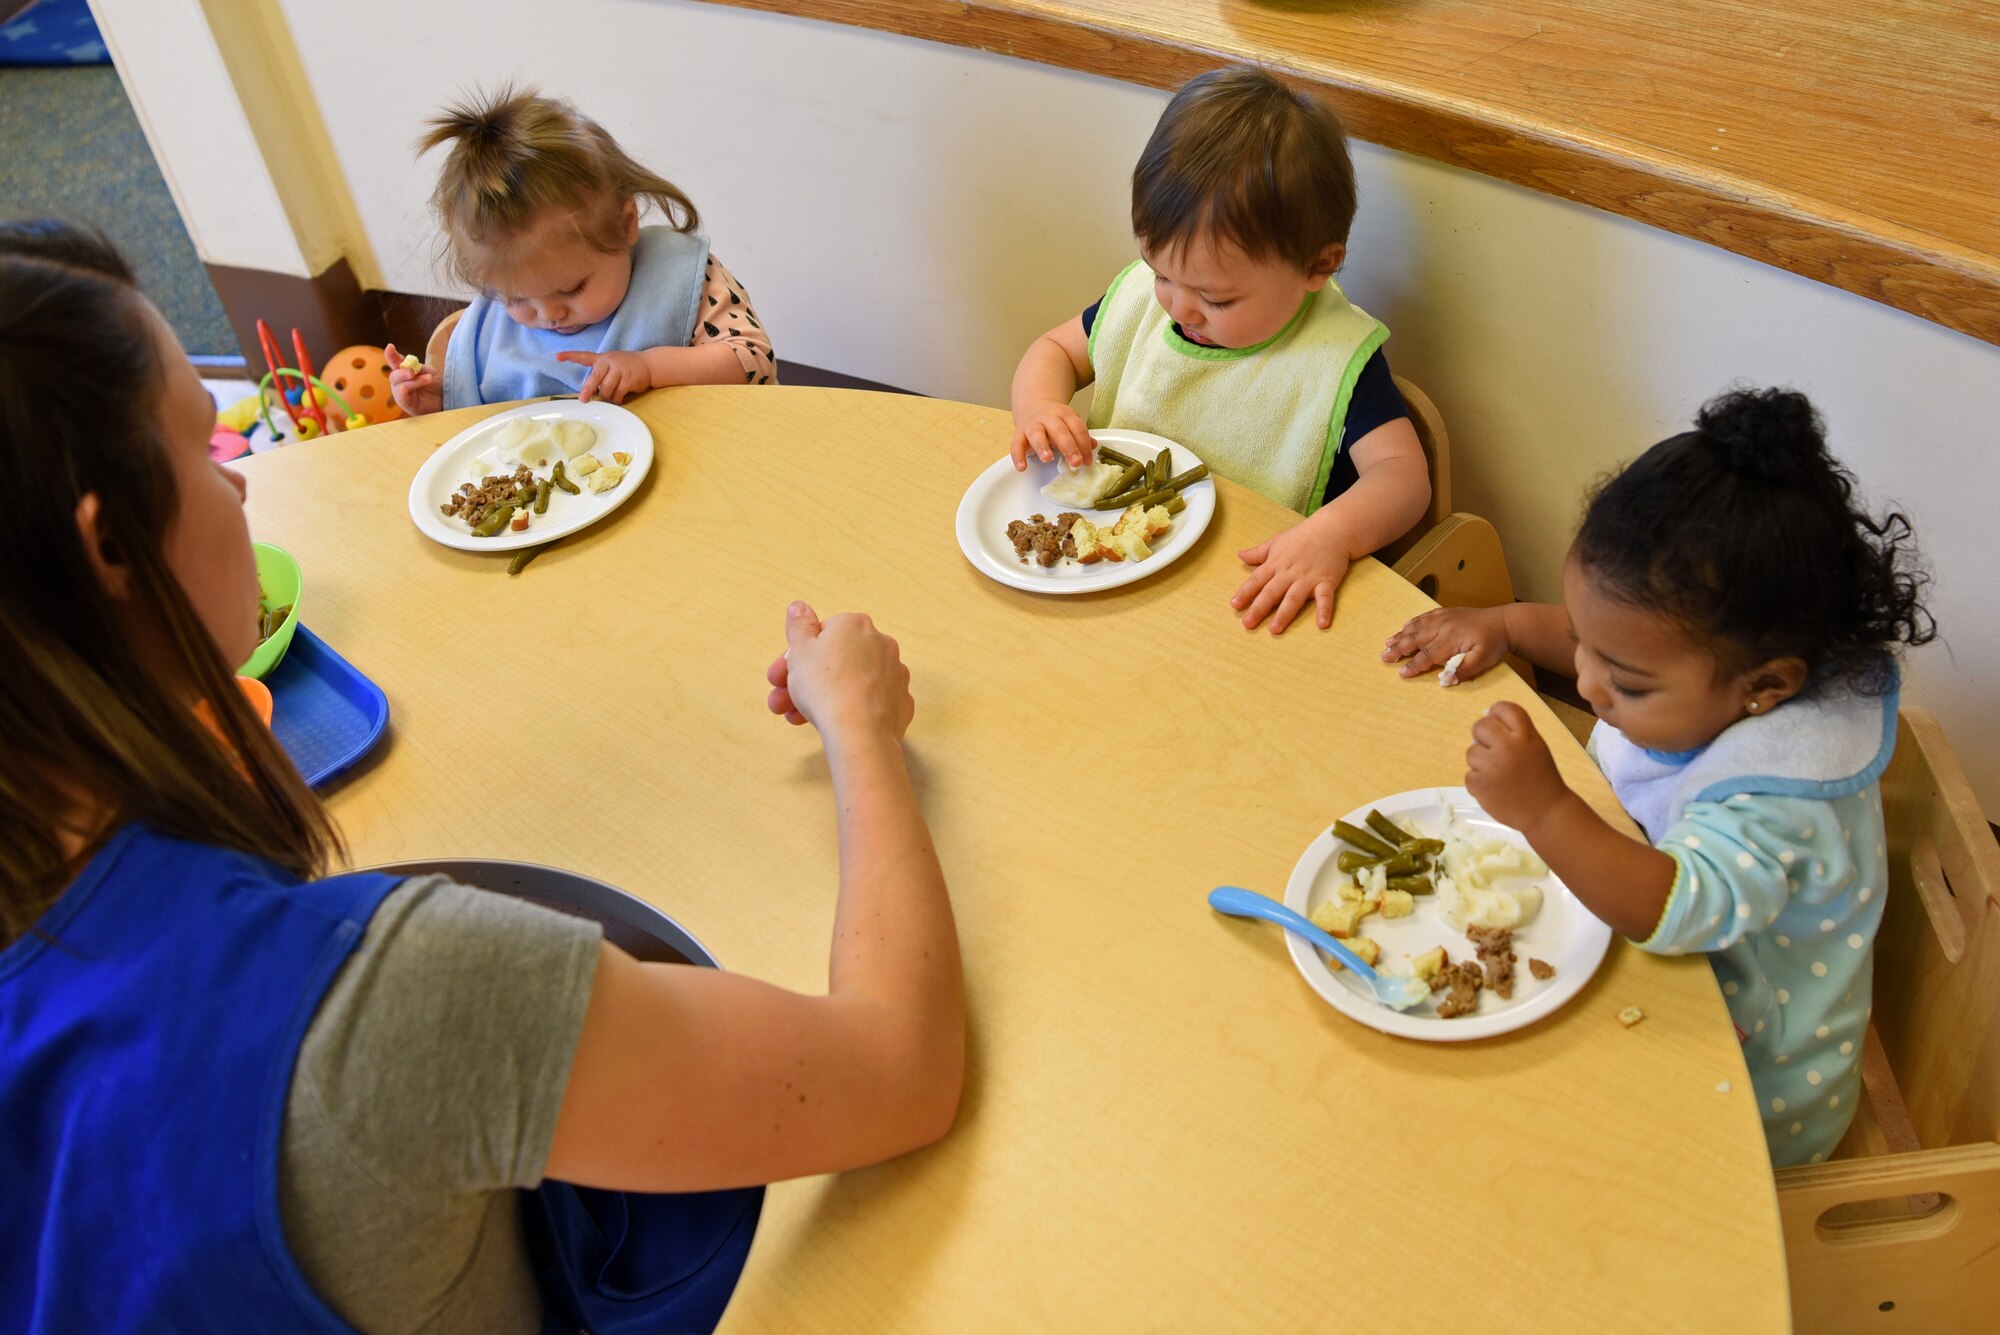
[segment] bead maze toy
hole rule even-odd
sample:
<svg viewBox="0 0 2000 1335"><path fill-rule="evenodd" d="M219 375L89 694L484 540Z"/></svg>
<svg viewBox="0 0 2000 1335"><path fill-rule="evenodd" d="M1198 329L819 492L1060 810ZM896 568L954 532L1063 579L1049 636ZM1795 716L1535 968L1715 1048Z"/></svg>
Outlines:
<svg viewBox="0 0 2000 1335"><path fill-rule="evenodd" d="M268 371L259 382L256 398L259 420L277 442L287 438L271 414L270 403L274 389L277 403L291 423L293 439L310 439L339 430L356 430L378 420L390 420L386 413L373 418L355 411L340 392L315 375L302 335L296 328L292 332L293 347L298 366L283 366L277 343L266 321L257 321L259 338ZM339 409L339 417L329 415L325 407L330 403ZM287 377L298 383L295 389L286 390L284 382ZM383 377L386 392L386 370Z"/></svg>

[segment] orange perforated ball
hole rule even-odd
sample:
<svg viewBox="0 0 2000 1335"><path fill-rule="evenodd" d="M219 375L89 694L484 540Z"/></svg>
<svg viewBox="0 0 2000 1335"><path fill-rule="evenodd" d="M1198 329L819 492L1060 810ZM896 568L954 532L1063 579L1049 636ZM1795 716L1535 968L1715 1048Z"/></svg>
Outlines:
<svg viewBox="0 0 2000 1335"><path fill-rule="evenodd" d="M343 397L354 413L365 415L371 425L399 419L405 415L394 401L389 389L389 368L383 347L364 345L345 347L334 354L322 370L322 378Z"/></svg>

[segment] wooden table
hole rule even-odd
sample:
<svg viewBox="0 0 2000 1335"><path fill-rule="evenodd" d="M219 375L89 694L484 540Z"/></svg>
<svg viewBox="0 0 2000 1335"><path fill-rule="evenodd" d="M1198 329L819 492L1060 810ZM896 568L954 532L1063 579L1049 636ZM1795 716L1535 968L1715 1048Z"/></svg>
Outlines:
<svg viewBox="0 0 2000 1335"><path fill-rule="evenodd" d="M1899 308L1989 342L2000 342L2000 9L1987 2L1904 0L1890 7L1851 0L714 0L895 32L1167 89L1227 61L1257 61L1323 92L1358 137L1637 219Z"/></svg>
<svg viewBox="0 0 2000 1335"><path fill-rule="evenodd" d="M1373 561L1348 576L1333 630L1244 633L1224 603L1240 577L1234 552L1285 523L1286 511L1230 484L1198 548L1153 578L1107 595L1042 599L983 579L957 553L951 521L963 487L1005 446L1004 412L921 398L806 389L712 388L658 392L634 404L660 447L655 472L623 510L508 578L504 558L447 550L420 537L404 510L408 481L430 449L490 409L391 424L254 458L246 464L253 535L291 549L305 570L304 620L389 693L393 731L374 759L331 797L357 863L457 854L546 861L625 886L678 918L730 967L800 989L823 989L836 875L834 808L816 739L765 714L763 678L789 599L869 612L902 642L920 705L908 747L959 914L971 1009L969 1076L959 1125L941 1146L871 1170L777 1185L727 1326L740 1331L1295 1330L1333 1328L1342 1302L1381 1328L1780 1330L1787 1320L1786 1281L1771 1176L1742 1058L1708 967L1615 946L1597 978L1566 1011L1525 1032L1468 1046L1394 1041L1341 1017L1306 988L1273 928L1216 918L1202 898L1218 882L1279 891L1300 851L1333 816L1383 793L1460 781L1469 725L1495 699L1516 698L1533 712L1568 778L1606 813L1616 804L1584 754L1519 681L1503 671L1452 692L1400 679L1375 656L1387 633L1428 601ZM534 749L485 745L492 719L518 707L550 720ZM1050 784L1087 760L1101 779L1085 794ZM1648 1018L1628 1031L1614 1017L1635 1002Z"/></svg>

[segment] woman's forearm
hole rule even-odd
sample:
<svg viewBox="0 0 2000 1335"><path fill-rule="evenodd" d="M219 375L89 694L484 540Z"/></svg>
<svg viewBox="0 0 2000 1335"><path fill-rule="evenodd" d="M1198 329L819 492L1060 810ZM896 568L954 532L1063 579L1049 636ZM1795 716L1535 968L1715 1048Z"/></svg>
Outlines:
<svg viewBox="0 0 2000 1335"><path fill-rule="evenodd" d="M912 1046L905 1054L916 1069L953 1078L931 1081L931 1089L950 1089L950 1103L939 1102L940 1132L951 1118L963 1063L964 997L954 920L941 867L909 777L901 743L885 733L860 738L832 737L826 742L837 807L840 849L840 888L829 966L830 992L833 998L879 1008L884 1041Z"/></svg>

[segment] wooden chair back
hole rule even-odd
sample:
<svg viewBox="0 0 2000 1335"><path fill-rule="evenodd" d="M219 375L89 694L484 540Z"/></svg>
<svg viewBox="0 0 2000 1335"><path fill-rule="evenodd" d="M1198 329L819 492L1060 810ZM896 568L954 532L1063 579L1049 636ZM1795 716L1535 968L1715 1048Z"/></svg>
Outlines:
<svg viewBox="0 0 2000 1335"><path fill-rule="evenodd" d="M427 342L424 358L425 364L442 373L445 362L446 352L451 334L464 312L463 308L451 313L439 322Z"/></svg>
<svg viewBox="0 0 2000 1335"><path fill-rule="evenodd" d="M1925 1148L2000 1141L2000 848L1934 716L1914 708L1902 712L1896 754L1882 784L1890 863L1888 896L1876 948L1874 1025L1899 1087L1917 1140Z"/></svg>
<svg viewBox="0 0 2000 1335"><path fill-rule="evenodd" d="M1431 488L1431 501L1426 513L1409 532L1376 553L1377 558L1392 566L1453 513L1449 438L1441 414L1433 402L1417 385L1396 374L1392 378L1408 409L1411 422L1424 452Z"/></svg>

